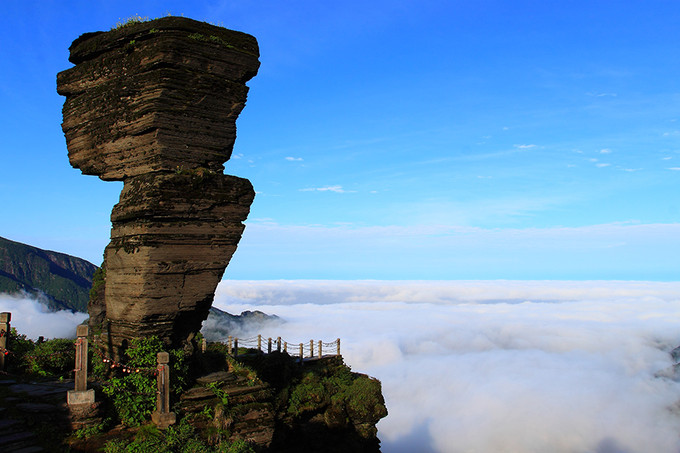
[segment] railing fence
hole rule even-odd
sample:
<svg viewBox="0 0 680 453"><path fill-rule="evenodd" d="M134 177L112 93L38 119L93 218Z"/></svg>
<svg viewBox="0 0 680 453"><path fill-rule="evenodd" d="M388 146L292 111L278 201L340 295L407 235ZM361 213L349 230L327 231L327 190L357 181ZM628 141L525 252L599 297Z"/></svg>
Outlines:
<svg viewBox="0 0 680 453"><path fill-rule="evenodd" d="M308 347L305 347L305 343L296 343L282 340L281 336L274 339L270 337L266 339L266 351L263 347L263 338L261 334L255 337L243 338L228 336L226 340L227 348L227 352L235 357L240 355L247 354L249 350L270 354L274 349L278 352L284 352L302 361L306 359L320 358L330 356L340 355L340 348L341 342L339 338L332 342L328 342L309 340ZM294 346L289 351L289 345Z"/></svg>
<svg viewBox="0 0 680 453"><path fill-rule="evenodd" d="M75 365L75 389L68 392L67 399L68 406L91 405L94 401L94 391L87 388L87 373L88 329L87 325L78 325L77 330ZM309 340L308 349L303 342L297 343L286 341L279 337L275 339L268 337L266 341L266 353L271 354L275 349L278 353L282 351L296 358L301 362L326 357L340 355L340 338L330 342ZM154 373L157 377L157 399L156 410L152 415L152 420L159 428L166 428L176 422L176 415L170 411L169 400L169 353L160 351L157 356L157 367ZM255 337L241 338L229 336L227 340L227 352L235 357L249 353L252 349L264 354L262 334ZM0 371L4 370L5 356L9 354L8 340L10 329L11 313L3 312L0 316ZM143 370L128 369L122 364L118 364L102 356L104 363L111 363L112 368L119 366L126 372L139 372ZM201 339L201 352L207 352L207 340ZM244 349L244 354L239 353Z"/></svg>

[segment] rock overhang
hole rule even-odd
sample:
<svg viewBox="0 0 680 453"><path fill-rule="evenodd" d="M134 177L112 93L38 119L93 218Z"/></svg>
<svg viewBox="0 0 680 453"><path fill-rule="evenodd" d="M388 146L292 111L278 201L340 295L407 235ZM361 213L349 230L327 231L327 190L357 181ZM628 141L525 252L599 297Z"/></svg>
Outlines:
<svg viewBox="0 0 680 453"><path fill-rule="evenodd" d="M104 180L122 180L124 184L118 204L112 210L111 240L104 253L105 280L88 307L91 329L102 334L101 345L115 357L120 357L129 339L156 335L172 347L188 345L207 317L217 286L239 243L255 192L249 180L223 174L223 165L230 157L236 137L236 119L245 105L248 89L245 84L259 69L257 40L249 35L181 17L168 17L145 22L128 24L108 32L85 33L70 46L72 67L57 75L57 91L65 97L62 125L72 166Z"/></svg>
<svg viewBox="0 0 680 453"><path fill-rule="evenodd" d="M236 134L235 121L245 104L248 88L245 83L257 74L259 66L259 51L256 39L247 34L181 17L167 17L145 22L133 23L108 32L85 33L70 46L70 61L77 65L57 75L57 92L65 96L63 129L68 145L71 164L86 174L98 176L105 180L119 180L145 173L173 171L178 168L205 168L222 172L224 163L230 158ZM214 112L224 112L217 119Z"/></svg>

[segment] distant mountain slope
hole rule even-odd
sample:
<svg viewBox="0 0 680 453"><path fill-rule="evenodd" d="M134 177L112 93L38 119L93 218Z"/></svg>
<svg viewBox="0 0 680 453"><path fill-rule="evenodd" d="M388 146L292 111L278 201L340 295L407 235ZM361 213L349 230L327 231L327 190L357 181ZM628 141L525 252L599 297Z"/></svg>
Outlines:
<svg viewBox="0 0 680 453"><path fill-rule="evenodd" d="M0 293L16 294L24 291L34 296L44 295L39 299L54 311L66 309L86 313L93 276L97 266L83 259L62 253L40 249L36 247L13 241L0 237ZM208 319L204 325L210 333L211 338L225 337L240 328L264 325L265 323L280 320L276 315L268 315L259 311L246 311L239 315L233 315L211 306Z"/></svg>
<svg viewBox="0 0 680 453"><path fill-rule="evenodd" d="M89 296L89 290L92 284L92 277L97 267L88 261L62 253L44 250L0 237L0 293L8 293L13 294L23 291L36 296L42 293L47 297L45 303L52 309L67 309L86 313Z"/></svg>
<svg viewBox="0 0 680 453"><path fill-rule="evenodd" d="M215 307L211 307L207 320L203 324L201 331L205 336L208 341L225 341L229 335L237 335L241 333L245 330L250 330L262 328L266 325L275 322L283 322L283 320L275 315L269 315L257 310L253 311L244 311L239 315L234 315L219 309Z"/></svg>

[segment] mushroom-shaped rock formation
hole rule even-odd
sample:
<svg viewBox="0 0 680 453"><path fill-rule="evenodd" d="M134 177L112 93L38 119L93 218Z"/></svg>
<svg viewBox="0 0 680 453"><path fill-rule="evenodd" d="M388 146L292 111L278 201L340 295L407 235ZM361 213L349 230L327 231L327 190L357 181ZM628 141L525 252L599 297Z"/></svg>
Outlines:
<svg viewBox="0 0 680 453"><path fill-rule="evenodd" d="M248 180L223 174L224 163L230 158L236 136L235 120L245 105L248 90L245 83L257 74L259 49L253 36L181 17L168 17L145 22L128 24L111 31L83 34L71 44L69 60L76 66L57 74L57 92L66 97L63 109L63 129L72 166L104 180L122 180L124 184L119 203L113 207L111 241L104 251L105 275L103 297L90 301L90 325L101 332L102 344L117 358L129 339L157 335L171 347L182 346L191 340L208 314L216 288L240 240L255 192Z"/></svg>

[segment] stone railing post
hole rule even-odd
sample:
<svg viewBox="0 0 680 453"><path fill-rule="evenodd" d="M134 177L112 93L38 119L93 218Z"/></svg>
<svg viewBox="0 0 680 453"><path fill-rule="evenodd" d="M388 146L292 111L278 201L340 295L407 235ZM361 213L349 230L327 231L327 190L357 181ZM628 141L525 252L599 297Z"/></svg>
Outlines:
<svg viewBox="0 0 680 453"><path fill-rule="evenodd" d="M78 405L89 405L95 402L95 397L94 389L87 390L88 354L88 338L89 329L87 325L78 325L76 330L77 338L76 342L75 365L75 389L67 392L67 403L69 406Z"/></svg>
<svg viewBox="0 0 680 453"><path fill-rule="evenodd" d="M283 343L283 350L286 354L287 352L287 343L285 340Z"/></svg>
<svg viewBox="0 0 680 453"><path fill-rule="evenodd" d="M304 354L303 347L303 343L300 343L299 346L299 360L301 364L303 362Z"/></svg>
<svg viewBox="0 0 680 453"><path fill-rule="evenodd" d="M239 351L238 342L238 338L235 338L234 341L234 354L233 352L234 357L238 357Z"/></svg>
<svg viewBox="0 0 680 453"><path fill-rule="evenodd" d="M277 352L281 352L281 346L282 340L280 336L278 337L277 338Z"/></svg>
<svg viewBox="0 0 680 453"><path fill-rule="evenodd" d="M202 338L201 343L201 352L204 353L207 351L207 340L204 338Z"/></svg>
<svg viewBox="0 0 680 453"><path fill-rule="evenodd" d="M5 367L5 358L8 354L8 339L10 331L10 327L11 313L7 312L2 312L0 315L0 371L3 371Z"/></svg>
<svg viewBox="0 0 680 453"><path fill-rule="evenodd" d="M262 338L260 334L258 334L257 343L257 348L260 352L262 350L261 347L261 342Z"/></svg>
<svg viewBox="0 0 680 453"><path fill-rule="evenodd" d="M340 348L340 338L337 338L336 343L337 341L337 355L341 355Z"/></svg>
<svg viewBox="0 0 680 453"><path fill-rule="evenodd" d="M87 358L88 348L88 331L89 329L87 325L77 325L77 332L76 348L75 361L75 391L83 391L87 390L87 380L88 362Z"/></svg>
<svg viewBox="0 0 680 453"><path fill-rule="evenodd" d="M272 338L268 338L268 354L271 354L272 350Z"/></svg>
<svg viewBox="0 0 680 453"><path fill-rule="evenodd" d="M323 353L322 344L323 346L322 340L319 340L318 343L318 357L321 358L323 357Z"/></svg>
<svg viewBox="0 0 680 453"><path fill-rule="evenodd" d="M231 355L232 353L232 345L233 337L230 335L229 337L228 335L227 353Z"/></svg>
<svg viewBox="0 0 680 453"><path fill-rule="evenodd" d="M313 358L314 356L314 344L313 340L310 340L310 358Z"/></svg>
<svg viewBox="0 0 680 453"><path fill-rule="evenodd" d="M157 398L156 411L152 413L152 421L158 428L165 429L176 422L176 414L170 411L170 403L169 399L170 393L169 352L159 352L157 355L157 384L158 388L157 393Z"/></svg>

